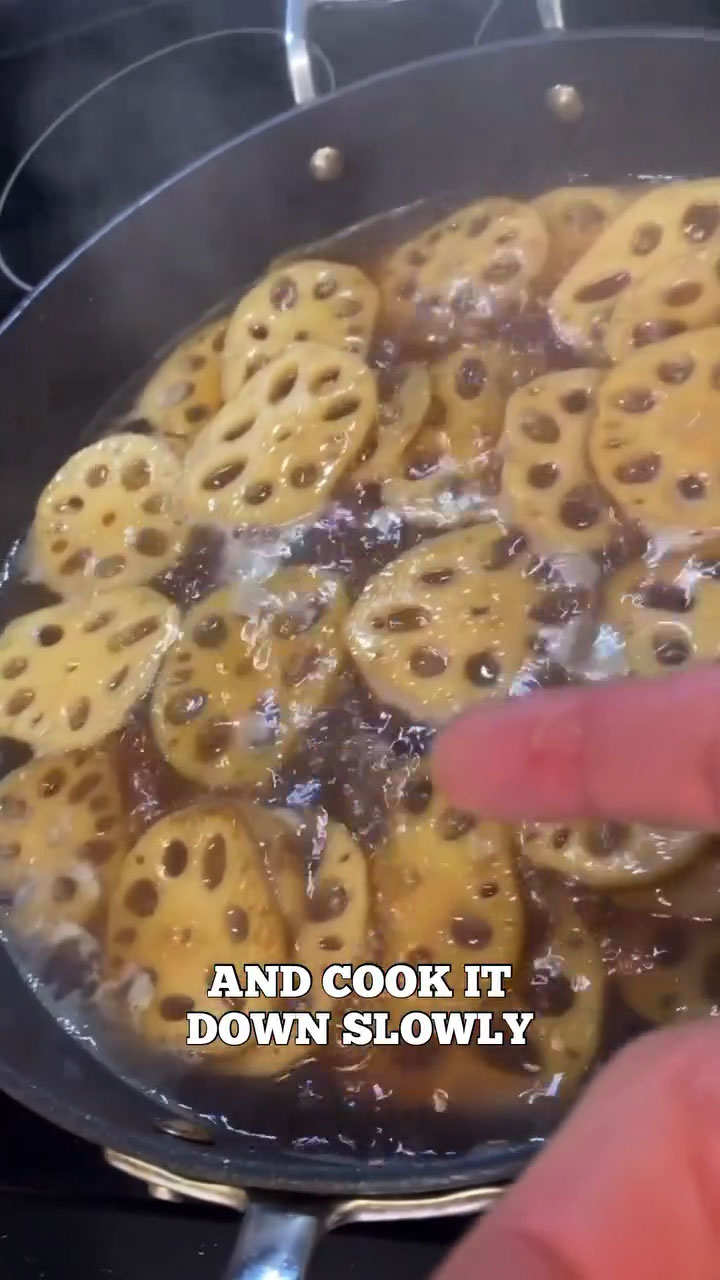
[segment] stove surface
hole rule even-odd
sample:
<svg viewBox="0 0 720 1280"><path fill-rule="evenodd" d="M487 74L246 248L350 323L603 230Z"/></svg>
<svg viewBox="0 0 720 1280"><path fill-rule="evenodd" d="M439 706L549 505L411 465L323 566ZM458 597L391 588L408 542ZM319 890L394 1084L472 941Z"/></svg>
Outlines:
<svg viewBox="0 0 720 1280"><path fill-rule="evenodd" d="M165 178L215 146L292 105L284 67L281 0L55 0L0 0L0 254L6 270L0 274L0 317L23 297L19 282L34 283L105 221ZM232 1215L194 1205L166 1205L150 1199L143 1186L110 1169L95 1148L47 1124L0 1094L0 1271L13 1277L58 1280L67 1274L124 1279L143 1272L148 1254L157 1280L220 1275L234 1243L237 1225ZM539 28L533 0L399 0L395 3L360 2L321 8L312 20L318 81L325 89L437 52L534 32ZM313 1276L337 1274L340 1267L354 1280L382 1271L415 1277L427 1275L462 1229L458 1221L350 1229L324 1240L311 1267ZM720 0L564 0L570 28L642 23L720 26Z"/></svg>

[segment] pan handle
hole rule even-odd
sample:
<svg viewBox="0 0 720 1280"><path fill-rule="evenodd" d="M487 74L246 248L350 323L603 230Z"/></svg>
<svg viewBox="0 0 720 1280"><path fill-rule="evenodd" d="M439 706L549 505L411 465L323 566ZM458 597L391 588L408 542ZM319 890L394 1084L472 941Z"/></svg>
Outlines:
<svg viewBox="0 0 720 1280"><path fill-rule="evenodd" d="M295 104L301 106L310 103L319 96L315 81L310 51L309 28L310 14L320 0L286 0L284 35L288 76ZM561 32L565 30L564 0L534 0L542 30L549 32ZM493 0L488 16L494 16L504 0ZM389 3L393 0L375 0L375 3ZM334 0L336 4L342 0Z"/></svg>
<svg viewBox="0 0 720 1280"><path fill-rule="evenodd" d="M318 1206L302 1205L290 1211L285 1203L253 1196L247 1206L238 1240L225 1272L225 1280L302 1280L311 1255L327 1224L321 1210L322 1201Z"/></svg>

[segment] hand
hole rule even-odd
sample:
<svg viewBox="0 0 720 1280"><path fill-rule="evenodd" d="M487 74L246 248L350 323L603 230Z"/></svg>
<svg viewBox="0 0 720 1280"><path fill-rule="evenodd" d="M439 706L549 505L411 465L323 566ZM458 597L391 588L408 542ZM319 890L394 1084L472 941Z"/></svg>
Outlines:
<svg viewBox="0 0 720 1280"><path fill-rule="evenodd" d="M440 1280L648 1280L717 1280L720 1274L720 1025L710 1022L648 1034L624 1049L595 1079L568 1120L498 1207L466 1236L441 1270ZM636 820L694 828L720 828L720 668L707 666L679 676L650 681L632 679L587 687L549 691L486 705L459 718L440 735L434 754L434 773L454 804L492 818L511 820L613 819Z"/></svg>
<svg viewBox="0 0 720 1280"><path fill-rule="evenodd" d="M434 771L440 785L455 805L493 818L511 820L612 819L700 829L720 829L720 666L703 666L685 674L653 680L628 679L581 687L553 690L486 704L461 716L440 735L434 754Z"/></svg>
<svg viewBox="0 0 720 1280"><path fill-rule="evenodd" d="M594 1081L569 1119L498 1206L467 1234L443 1266L436 1280L716 1280L720 1273L720 1108L720 1025L710 1022L648 1034L621 1051Z"/></svg>

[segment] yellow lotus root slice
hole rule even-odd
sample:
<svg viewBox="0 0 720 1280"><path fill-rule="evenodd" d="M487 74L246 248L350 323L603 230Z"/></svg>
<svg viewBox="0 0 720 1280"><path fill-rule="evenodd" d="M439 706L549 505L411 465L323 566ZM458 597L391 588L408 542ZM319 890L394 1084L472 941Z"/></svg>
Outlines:
<svg viewBox="0 0 720 1280"><path fill-rule="evenodd" d="M45 582L64 596L88 595L145 583L178 559L183 543L179 489L181 473L177 460L163 443L138 435L124 433L107 437L73 455L54 476L39 498L32 531L33 566Z"/></svg>
<svg viewBox="0 0 720 1280"><path fill-rule="evenodd" d="M187 338L165 359L144 388L134 408L133 416L147 421L179 456L183 456L189 444L198 432L218 411L222 403L221 372L227 317L206 324Z"/></svg>
<svg viewBox="0 0 720 1280"><path fill-rule="evenodd" d="M373 376L357 356L319 343L295 343L254 377L201 434L186 458L186 497L191 511L199 518L232 526L246 525L281 526L313 516L324 506L336 481L358 456L377 415L377 395Z"/></svg>
<svg viewBox="0 0 720 1280"><path fill-rule="evenodd" d="M393 371L389 392L385 394L379 378L377 418L366 440L351 478L355 484L381 482L397 470L405 450L420 430L431 403L431 382L427 369L418 363L410 362Z"/></svg>
<svg viewBox="0 0 720 1280"><path fill-rule="evenodd" d="M688 331L700 330L717 324L720 319L720 278L717 273L720 262L720 241L715 249L696 251L660 264L645 277L637 281L625 290L614 309L605 338L605 349L610 359L617 363L624 360L636 350Z"/></svg>
<svg viewBox="0 0 720 1280"><path fill-rule="evenodd" d="M632 564L615 575L608 585L596 648L599 644L607 651L614 650L617 673L650 676L671 674L694 660L713 660L720 656L720 584L715 564L704 560L701 548L696 556L688 558L677 554L666 557L656 566Z"/></svg>
<svg viewBox="0 0 720 1280"><path fill-rule="evenodd" d="M401 321L416 317L420 308L445 327L452 329L456 322L483 321L525 299L532 284L544 266L548 250L548 236L542 216L530 205L504 198L489 198L472 203L458 210L396 249L387 260L381 284L385 308L391 318Z"/></svg>
<svg viewBox="0 0 720 1280"><path fill-rule="evenodd" d="M608 321L625 290L662 264L701 246L720 243L720 178L661 185L642 195L614 220L558 284L550 300L551 315L560 336L569 343L584 348L602 348Z"/></svg>
<svg viewBox="0 0 720 1280"><path fill-rule="evenodd" d="M477 508L492 506L498 491L497 461L492 451L502 429L505 398L504 390L505 358L499 346L488 343L481 346L464 346L431 367L432 399L422 427L402 453L383 486L384 505L407 519L426 525L449 526L465 518Z"/></svg>
<svg viewBox="0 0 720 1280"><path fill-rule="evenodd" d="M0 637L0 733L27 743L40 755L92 746L121 726L131 707L149 690L163 655L178 634L178 612L164 597L146 587L113 591L88 601L54 605L22 616L10 623Z"/></svg>
<svg viewBox="0 0 720 1280"><path fill-rule="evenodd" d="M634 1012L655 1023L720 1014L720 932L716 923L690 925L683 921L649 918L641 926L633 920L631 944L620 958L620 988L623 998Z"/></svg>
<svg viewBox="0 0 720 1280"><path fill-rule="evenodd" d="M562 824L530 824L523 829L522 842L523 851L534 865L547 867L599 889L615 888L653 882L670 875L688 863L696 856L701 838L693 833L674 830L656 830L637 824L628 826L620 823L602 823Z"/></svg>
<svg viewBox="0 0 720 1280"><path fill-rule="evenodd" d="M372 871L376 914L382 940L383 964L451 963L453 969L447 980L454 992L454 1002L462 1004L465 984L464 965L488 962L513 964L519 956L523 934L523 912L513 871L508 831L498 824L480 821L469 813L451 807L421 769L407 781L392 819L386 844L374 854Z"/></svg>
<svg viewBox="0 0 720 1280"><path fill-rule="evenodd" d="M638 889L632 889L615 895L614 900L617 905L629 910L646 912L658 916L678 917L690 920L707 921L720 919L720 851L716 837L711 836L699 844L699 853L686 868L660 884Z"/></svg>
<svg viewBox="0 0 720 1280"><path fill-rule="evenodd" d="M593 1061L599 1047L605 1000L605 978L599 946L587 930L570 902L559 894L551 900L551 934L531 958L525 980L518 989L518 1004L524 1010L533 1011L536 1015L529 1028L528 1040L537 1051L541 1064L540 1075L533 1092L556 1094L574 1087Z"/></svg>
<svg viewBox="0 0 720 1280"><path fill-rule="evenodd" d="M590 551L602 548L609 540L616 526L611 519L606 501L591 474L587 460L587 441L600 374L593 369L549 373L514 392L507 405L504 430L499 451L504 458L502 487L511 515L540 548L550 551Z"/></svg>
<svg viewBox="0 0 720 1280"><path fill-rule="evenodd" d="M267 585L263 596L251 610L237 607L232 588L222 589L206 597L186 614L181 636L165 662L153 692L152 720L155 736L164 755L179 772L208 786L266 783L329 694L342 661L339 627L348 605L341 581L321 570L300 567L281 570Z"/></svg>
<svg viewBox="0 0 720 1280"><path fill-rule="evenodd" d="M251 377L270 360L283 353L290 344L307 341L350 351L362 358L367 354L375 323L378 306L378 290L362 271L351 265L320 260L308 260L283 265L274 270L243 297L232 315L225 339L223 366L224 399L231 400Z"/></svg>
<svg viewBox="0 0 720 1280"><path fill-rule="evenodd" d="M568 660L589 603L589 591L569 588L542 574L540 566L525 554L523 538L494 521L438 536L404 553L369 580L345 622L346 644L362 676L376 695L413 717L439 724L474 702L512 690L518 675L531 673L540 652L562 664Z"/></svg>
<svg viewBox="0 0 720 1280"><path fill-rule="evenodd" d="M112 983L126 984L126 1011L143 1038L157 1048L186 1050L187 1012L195 1008L221 1014L234 1005L206 994L217 962L233 962L241 978L245 963L269 964L284 963L289 958L285 928L258 851L241 818L232 806L206 804L192 807L167 816L148 829L128 855L110 903L106 949L106 975ZM236 1053L218 1040L201 1052ZM246 998L252 1008L256 998Z"/></svg>
<svg viewBox="0 0 720 1280"><path fill-rule="evenodd" d="M324 847L305 906L304 917L297 934L292 961L307 968L312 977L312 988L301 1005L311 1012L330 1010L335 1022L343 1009L342 1002L327 996L322 987L323 972L331 963L359 965L367 958L370 906L366 856L341 824L329 822ZM238 1067L242 1075L281 1075L297 1064L322 1052L322 1048L292 1044L285 1045L251 1045Z"/></svg>
<svg viewBox="0 0 720 1280"><path fill-rule="evenodd" d="M692 534L706 534L720 529L720 436L717 431L717 410L720 403L720 327L677 336L636 352L607 375L597 392L597 412L590 431L590 457L597 476L614 501L649 533L692 542Z"/></svg>
<svg viewBox="0 0 720 1280"><path fill-rule="evenodd" d="M533 207L541 214L549 233L549 248L547 260L538 285L547 288L554 287L586 252L634 198L634 193L615 188L580 185L552 189L532 201Z"/></svg>
<svg viewBox="0 0 720 1280"><path fill-rule="evenodd" d="M12 898L11 921L18 930L53 941L66 925L87 926L102 906L105 894L116 878L128 846L128 834L117 780L110 756L102 751L88 752L74 751L33 761L9 774L0 784L0 894Z"/></svg>

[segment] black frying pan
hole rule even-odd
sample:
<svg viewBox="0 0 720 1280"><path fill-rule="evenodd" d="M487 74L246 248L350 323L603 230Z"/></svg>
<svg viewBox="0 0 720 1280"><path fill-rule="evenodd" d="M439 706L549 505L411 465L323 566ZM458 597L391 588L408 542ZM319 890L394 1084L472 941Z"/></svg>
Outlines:
<svg viewBox="0 0 720 1280"><path fill-rule="evenodd" d="M575 36L555 35L438 58L381 76L273 121L195 165L119 219L64 264L21 306L0 331L0 465L5 482L0 507L0 535L7 546L23 527L39 489L77 444L78 433L117 387L167 341L234 288L252 281L274 256L381 212L445 190L472 187L492 193L530 193L586 174L595 182L615 182L627 175L716 174L720 125L720 38L696 34L630 32ZM357 1205L365 1197L380 1197L375 1214L413 1205L416 1212L446 1209L485 1205L491 1195L462 1193L511 1179L531 1154L531 1143L493 1143L453 1159L393 1157L377 1162L284 1149L270 1139L253 1139L177 1112L124 1084L60 1029L0 949L0 1087L51 1121L125 1156L124 1166L206 1199L242 1204L242 1187L274 1193L246 1216L243 1248L258 1269L270 1264L285 1275L299 1274L323 1216L332 1223L343 1217L340 1201L354 1199L344 1216L372 1212ZM325 147L335 148L334 181L313 156ZM283 1196L291 1217L277 1218Z"/></svg>

